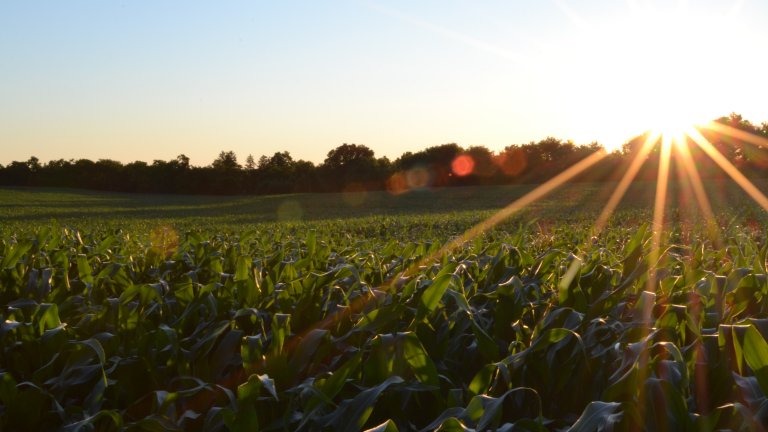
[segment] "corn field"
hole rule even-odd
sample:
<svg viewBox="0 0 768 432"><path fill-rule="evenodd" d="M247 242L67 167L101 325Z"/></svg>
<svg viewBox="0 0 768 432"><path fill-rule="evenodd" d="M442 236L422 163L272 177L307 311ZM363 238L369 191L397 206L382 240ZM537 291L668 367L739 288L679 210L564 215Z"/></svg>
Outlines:
<svg viewBox="0 0 768 432"><path fill-rule="evenodd" d="M648 211L627 209L617 213L602 233L591 232L591 218L561 214L559 218L532 220L513 219L447 251L440 249L485 215L481 212L460 215L376 216L345 220L262 223L232 227L134 222L128 224L54 223L3 230L0 245L0 424L3 430L266 430L406 431L411 430L595 431L761 430L768 421L768 286L764 221L747 212L723 214L716 233L701 221L671 220L654 251Z"/></svg>

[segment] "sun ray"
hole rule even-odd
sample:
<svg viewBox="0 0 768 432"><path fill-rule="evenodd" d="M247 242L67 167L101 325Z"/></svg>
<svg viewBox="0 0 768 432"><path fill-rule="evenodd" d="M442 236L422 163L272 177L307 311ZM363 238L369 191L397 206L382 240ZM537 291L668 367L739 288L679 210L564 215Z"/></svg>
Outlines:
<svg viewBox="0 0 768 432"><path fill-rule="evenodd" d="M697 130L695 129L688 133L692 140L752 198L764 209L768 211L768 198L729 161Z"/></svg>
<svg viewBox="0 0 768 432"><path fill-rule="evenodd" d="M602 230L613 213L626 192L632 181L633 181L654 145L661 135L658 134L652 134L647 137L640 150L633 160L606 204L597 219L594 230L597 235Z"/></svg>
<svg viewBox="0 0 768 432"><path fill-rule="evenodd" d="M648 137L633 160L596 220L594 232L598 233L603 229L636 176L656 143L661 138L661 152L653 214L653 231L648 259L650 266L645 290L655 292L657 281L655 267L660 258L669 184L670 164L673 148L673 136L655 133ZM467 242L476 238L517 212L542 198L604 158L607 153L603 151L598 151L574 165L505 207L487 219L474 226L433 253L420 259L396 276L385 282L382 286L392 286L402 278L412 276L413 272L422 266L451 252ZM694 130L690 132L691 138L753 198L768 211L768 199L728 161L698 131ZM690 151L683 142L674 147L684 170L689 178L698 203L706 217L711 220L714 214L699 174L694 164ZM333 313L304 332L304 334L315 329L328 329L341 320L363 310L377 296L369 295L355 300L345 308ZM572 279L579 267L572 264L565 277ZM287 341L285 350L290 350L303 335ZM650 323L651 309L642 310L644 323Z"/></svg>
<svg viewBox="0 0 768 432"><path fill-rule="evenodd" d="M651 246L648 256L647 278L645 288L646 292L655 293L657 281L657 265L660 258L662 236L669 177L669 172L672 144L672 137L668 135L662 136L662 140L654 205ZM653 294L641 293L637 301L643 306L640 311L643 327L644 338L651 334L653 308L657 301L648 301L649 298L653 298ZM646 366L649 361L649 350L642 350L638 362L642 365L638 370L640 375L638 383L644 382L649 373ZM645 389L642 385L639 389L639 400L645 400ZM641 419L644 415L644 406L639 405ZM640 303L642 298L646 299Z"/></svg>
<svg viewBox="0 0 768 432"><path fill-rule="evenodd" d="M688 207L691 197L695 202L696 196L693 190L692 181L687 170L683 165L680 153L677 149L679 145L675 142L673 142L672 151L672 164L675 169L675 177L678 181L678 190L676 195L676 199L680 212L681 218L687 218L690 209Z"/></svg>
<svg viewBox="0 0 768 432"><path fill-rule="evenodd" d="M706 225L709 235L713 236L713 240L715 241L715 245L719 247L721 241L713 210L709 199L687 143L687 141L683 136L682 141L679 141L675 147L676 160L677 160L690 181L697 203L705 218Z"/></svg>
<svg viewBox="0 0 768 432"><path fill-rule="evenodd" d="M694 231L692 226L697 222L701 220L696 218L697 214L705 220L704 226L709 227L708 219L703 216L704 212L699 204L694 191L693 182L689 174L682 164L680 154L676 150L677 144L673 142L672 149L672 164L675 169L675 179L677 179L677 192L674 197L678 216L674 222L679 226L680 238L676 240L684 244L688 244L691 235ZM672 200L672 195L669 200Z"/></svg>
<svg viewBox="0 0 768 432"><path fill-rule="evenodd" d="M713 121L700 126L702 127L719 133L725 134L743 141L745 141L760 147L768 147L768 139L753 134L715 121Z"/></svg>
<svg viewBox="0 0 768 432"><path fill-rule="evenodd" d="M704 215L706 232L712 239L718 249L721 244L719 231L715 222L709 199L705 191L698 171L689 148L687 139L684 135L679 141L675 141L673 145L673 156L677 175L683 188L678 195L682 198L694 197L699 211ZM709 406L709 396L708 392L709 382L706 370L702 366L705 361L705 355L701 341L696 341L693 346L694 352L694 364L693 377L695 384L695 391L693 395L699 406ZM690 317L697 327L701 311L701 305L695 293L689 293L687 306L692 312ZM682 232L689 232L693 229L688 225L694 218L689 212L694 210L688 205L683 206L682 204L678 207L681 211L685 208L684 219L681 229ZM696 280L696 269L692 266L686 266L683 276L688 284ZM691 249L691 257L696 253Z"/></svg>
<svg viewBox="0 0 768 432"><path fill-rule="evenodd" d="M690 184L700 209L706 217L712 219L714 215L710 202L703 185L701 178L690 151L686 143L682 142L674 146L676 159L682 171L690 181Z"/></svg>
<svg viewBox="0 0 768 432"><path fill-rule="evenodd" d="M680 164L687 173L688 178L691 180L691 185L699 207L704 216L707 232L710 236L716 247L720 247L723 242L720 236L720 230L717 224L717 220L710 201L700 175L695 163L686 139L683 143L677 146L677 153L679 156ZM687 132L685 136L691 136Z"/></svg>
<svg viewBox="0 0 768 432"><path fill-rule="evenodd" d="M670 160L672 143L672 138L668 136L663 136L661 150L659 167L653 213L653 231L651 247L649 254L649 276L647 280L646 287L647 291L655 292L656 282L655 269L650 266L655 266L660 257L661 240L663 231L663 226L665 218L665 209L668 189Z"/></svg>
<svg viewBox="0 0 768 432"><path fill-rule="evenodd" d="M650 134L643 143L639 151L632 161L629 167L614 190L605 206L603 208L595 223L593 230L593 236L598 235L606 225L608 221L623 197L645 161L653 146L661 136L657 134ZM569 286L580 268L583 261L579 259L574 259L569 266L559 284L560 288L565 288Z"/></svg>
<svg viewBox="0 0 768 432"><path fill-rule="evenodd" d="M674 146L676 165L680 172L680 178L685 178L689 180L688 186L692 191L700 210L704 214L707 232L711 236L716 248L720 248L722 244L720 234L711 205L689 147L686 133ZM709 381L704 365L706 361L704 350L700 341L694 344L694 378L696 385L695 397L698 404L704 407L709 407L710 398L708 393ZM694 311L691 315L697 327L701 308L701 303L695 300L699 297L690 294L688 307ZM688 281L693 279L694 269L688 266L685 276Z"/></svg>
<svg viewBox="0 0 768 432"><path fill-rule="evenodd" d="M466 242L471 240L509 217L516 212L542 198L556 189L574 177L604 158L608 154L603 150L599 150L567 169L522 197L505 207L484 221L476 225L468 230L463 234L445 245L432 256L425 258L428 260L440 256L453 250Z"/></svg>

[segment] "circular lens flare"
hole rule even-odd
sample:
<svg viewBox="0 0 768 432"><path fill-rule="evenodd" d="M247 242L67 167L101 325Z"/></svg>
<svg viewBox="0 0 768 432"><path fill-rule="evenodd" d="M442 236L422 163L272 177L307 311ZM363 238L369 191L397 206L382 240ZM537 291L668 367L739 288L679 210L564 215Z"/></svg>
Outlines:
<svg viewBox="0 0 768 432"><path fill-rule="evenodd" d="M453 160L451 166L453 174L461 177L466 176L472 173L474 169L475 163L472 157L465 154L457 157Z"/></svg>

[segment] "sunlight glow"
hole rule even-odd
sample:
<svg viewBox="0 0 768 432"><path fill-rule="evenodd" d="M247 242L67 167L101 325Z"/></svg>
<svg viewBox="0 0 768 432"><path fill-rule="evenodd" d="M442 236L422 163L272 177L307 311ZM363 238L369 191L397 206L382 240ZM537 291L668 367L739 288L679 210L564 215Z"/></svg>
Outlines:
<svg viewBox="0 0 768 432"><path fill-rule="evenodd" d="M676 160L687 176L690 181L697 202L709 225L714 222L715 217L709 200L704 188L702 181L688 146L687 140L684 136L683 139L675 142L675 150Z"/></svg>
<svg viewBox="0 0 768 432"><path fill-rule="evenodd" d="M764 209L768 211L768 198L730 162L697 130L693 130L690 134L691 139L718 165L754 200Z"/></svg>
<svg viewBox="0 0 768 432"><path fill-rule="evenodd" d="M626 15L617 15L614 19L588 23L575 33L571 42L558 58L559 62L579 64L585 67L574 69L573 79L565 80L555 91L585 108L572 117L568 126L587 139L591 136L589 131L598 131L602 134L600 140L609 151L618 149L625 138L651 127L652 132L677 137L696 122L721 115L722 107L732 105L733 94L723 83L733 65L726 61L708 61L716 52L742 51L742 47L730 47L723 35L741 34L748 38L747 31L721 12L705 11L692 4L675 8L664 6L653 8L636 8Z"/></svg>
<svg viewBox="0 0 768 432"><path fill-rule="evenodd" d="M661 233L663 226L667 193L669 180L669 172L672 143L671 137L666 137L662 136L662 143L655 197L653 223L654 233ZM658 245L658 240L654 243Z"/></svg>
<svg viewBox="0 0 768 432"><path fill-rule="evenodd" d="M632 161L629 167L622 177L597 219L593 231L593 236L597 236L603 229L623 197L645 161L655 144L659 139L660 135L656 134L649 134L639 151ZM583 262L581 259L574 259L559 283L560 289L566 289L571 283L577 274Z"/></svg>
<svg viewBox="0 0 768 432"><path fill-rule="evenodd" d="M703 125L700 127L724 134L729 135L737 139L753 144L757 146L768 147L768 139L758 136L752 134L734 127L713 121Z"/></svg>
<svg viewBox="0 0 768 432"><path fill-rule="evenodd" d="M673 150L679 167L687 176L697 201L708 222L714 226L714 214L689 148L687 139L682 135L677 139L669 132L665 135L650 133L601 212L595 224L594 233L598 234L604 227L652 150L661 137L661 147L654 205L651 246L647 260L649 266L645 289L641 296L647 298L654 295L658 281L656 269L662 254L662 242L669 185L670 168ZM426 264L446 255L467 242L473 240L518 211L535 202L594 165L606 156L606 152L599 150L500 210L490 217L466 231L460 236L446 243L441 249L412 264L398 275L384 284L396 289L396 284ZM690 129L686 133L696 144L761 206L768 211L768 199L696 129ZM342 320L362 311L365 306L378 298L373 289L369 294L355 299L352 303L327 317L305 331L302 336L315 329L328 329L337 324ZM558 285L562 288L569 285L580 269L583 260L575 258ZM641 303L643 324L651 325L653 301ZM292 350L302 337L295 337L286 342L286 350ZM740 135L741 139L762 142L760 138ZM727 128L721 128L724 133L735 132ZM697 381L707 380L697 373Z"/></svg>
<svg viewBox="0 0 768 432"><path fill-rule="evenodd" d="M598 217L594 229L595 235L599 234L602 230L625 194L628 188L648 156L655 143L659 140L660 135L656 134L650 134L647 138L637 155L633 160Z"/></svg>
<svg viewBox="0 0 768 432"><path fill-rule="evenodd" d="M649 266L648 271L648 277L646 283L646 291L655 292L658 280L657 275L657 265L661 255L661 243L669 182L669 171L671 155L672 141L671 137L662 137L661 155L660 156L653 215L653 231L650 249L648 259ZM651 311L649 307L648 310L644 310L644 322L649 322Z"/></svg>
<svg viewBox="0 0 768 432"><path fill-rule="evenodd" d="M661 137L667 137L670 141L670 147L680 147L686 145L686 137L691 129L695 127L695 123L682 116L677 116L659 120L656 124L656 129Z"/></svg>

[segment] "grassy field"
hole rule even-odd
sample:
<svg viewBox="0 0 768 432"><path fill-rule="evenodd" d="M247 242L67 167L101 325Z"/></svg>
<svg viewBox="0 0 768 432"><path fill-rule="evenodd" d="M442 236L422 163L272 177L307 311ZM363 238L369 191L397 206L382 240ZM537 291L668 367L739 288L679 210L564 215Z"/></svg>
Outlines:
<svg viewBox="0 0 768 432"><path fill-rule="evenodd" d="M110 194L70 190L0 189L0 429L5 430L429 430L585 431L600 430L760 430L768 421L768 282L765 214L727 181L706 183L713 202L716 230L702 218L684 184L672 185L666 227L655 245L650 220L655 184L636 183L605 231L593 233L593 223L615 184L571 184L475 238L461 240L462 233L534 188L530 186L461 188L415 192L394 196L385 192L251 197L202 197Z"/></svg>
<svg viewBox="0 0 768 432"><path fill-rule="evenodd" d="M169 220L195 218L203 218L231 224L245 224L286 220L308 220L341 219L370 216L434 214L497 209L528 192L533 186L512 186L508 187L477 187L416 191L395 196L386 192L309 194L242 197L116 194L74 190L60 190L25 188L0 189L0 200L2 207L0 218L3 222L22 221L26 222L53 219L77 221L91 218L99 221L150 219ZM582 198L586 201L597 189L594 185L572 188L567 195L572 203Z"/></svg>
<svg viewBox="0 0 768 432"><path fill-rule="evenodd" d="M536 185L515 185L418 190L396 196L385 191L317 194L302 194L246 197L124 194L65 189L25 188L0 188L0 221L3 225L23 228L46 225L52 220L77 224L95 222L102 224L121 224L149 221L201 224L213 223L234 227L265 222L337 220L367 217L437 215L478 212L489 212L500 209L533 189ZM577 183L567 185L526 209L523 213L525 218L562 216L563 212L587 215L598 213L615 187L616 183ZM738 187L727 181L711 181L704 183L716 210L743 208L748 205L748 200ZM622 203L622 208L630 209L652 208L656 183L637 182L631 186ZM689 208L692 215L697 212L691 198L675 199L688 195L683 185L673 184L670 188L670 208ZM768 184L758 184L764 190L768 190Z"/></svg>

